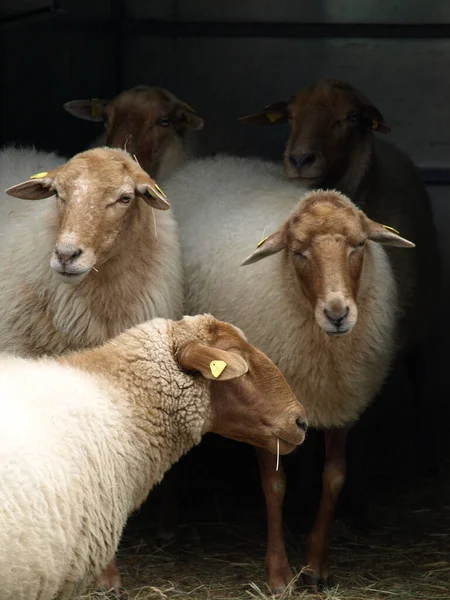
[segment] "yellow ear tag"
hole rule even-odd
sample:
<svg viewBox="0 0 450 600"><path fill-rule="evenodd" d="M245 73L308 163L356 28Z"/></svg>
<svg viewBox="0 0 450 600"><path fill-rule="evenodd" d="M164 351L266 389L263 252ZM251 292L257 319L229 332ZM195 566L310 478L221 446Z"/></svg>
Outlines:
<svg viewBox="0 0 450 600"><path fill-rule="evenodd" d="M386 225L384 225L382 226L388 230L390 230L397 234L401 233L400 232L394 228Z"/></svg>
<svg viewBox="0 0 450 600"><path fill-rule="evenodd" d="M96 118L101 116L103 111L101 103L100 103L98 98L93 98L91 101L91 111L92 117Z"/></svg>
<svg viewBox="0 0 450 600"><path fill-rule="evenodd" d="M186 103L184 103L184 105L189 111L190 109L190 111L195 113L195 111L191 106Z"/></svg>
<svg viewBox="0 0 450 600"><path fill-rule="evenodd" d="M212 375L216 378L218 378L222 373L227 366L227 362L220 360L212 360L210 364L210 368Z"/></svg>
<svg viewBox="0 0 450 600"><path fill-rule="evenodd" d="M267 236L261 240L257 245L257 249L258 248L271 236Z"/></svg>
<svg viewBox="0 0 450 600"><path fill-rule="evenodd" d="M282 115L279 114L281 113L265 113L267 118L273 123L280 119Z"/></svg>
<svg viewBox="0 0 450 600"><path fill-rule="evenodd" d="M154 186L161 195L165 198L166 198L166 195L165 194L159 186L155 183L154 182Z"/></svg>
<svg viewBox="0 0 450 600"><path fill-rule="evenodd" d="M41 178L47 176L48 172L42 172L31 176L30 179Z"/></svg>
<svg viewBox="0 0 450 600"><path fill-rule="evenodd" d="M379 122L375 120L372 120L372 128L373 130L377 130L379 125Z"/></svg>

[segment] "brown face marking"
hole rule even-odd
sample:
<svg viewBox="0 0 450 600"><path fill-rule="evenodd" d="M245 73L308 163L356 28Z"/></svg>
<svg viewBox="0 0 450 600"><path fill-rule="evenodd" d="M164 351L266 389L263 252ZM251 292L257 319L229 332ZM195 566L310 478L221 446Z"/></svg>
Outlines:
<svg viewBox="0 0 450 600"><path fill-rule="evenodd" d="M161 88L139 86L128 90L124 91L108 104L104 111L107 145L124 149L135 155L144 169L152 175L157 172L160 158L167 146L179 137L183 137L190 118L189 111L181 101L168 91ZM191 118L195 120L198 128L201 121L196 115Z"/></svg>
<svg viewBox="0 0 450 600"><path fill-rule="evenodd" d="M211 431L229 438L249 443L276 451L276 437L280 438L280 452L285 453L292 450L293 446L303 442L306 428L306 418L303 406L298 402L283 375L269 358L245 340L235 327L227 323L216 321L210 327L211 345L220 349L236 353L243 357L249 366L248 372L244 376L223 382L213 381L211 385L211 398L213 417Z"/></svg>
<svg viewBox="0 0 450 600"><path fill-rule="evenodd" d="M347 317L353 327L357 314L356 303L364 255L364 243L366 236L364 225L364 215L336 192L321 192L306 198L295 215L289 220L286 235L287 248L303 291L315 311L319 325L332 332L330 318ZM344 330L345 318L340 325Z"/></svg>
<svg viewBox="0 0 450 600"><path fill-rule="evenodd" d="M285 152L284 163L287 177L296 178L315 186L332 187L343 175L348 166L352 152L356 150L363 139L370 134L371 118L377 117L382 122L382 116L361 93L348 84L332 80L324 80L301 91L290 101L288 109L290 116L289 120L291 131Z"/></svg>
<svg viewBox="0 0 450 600"><path fill-rule="evenodd" d="M143 210L149 210L139 195L137 186L152 181L130 156L120 150L104 149L95 149L80 154L58 169L52 186L57 195L57 206L60 224L51 265L58 270L65 256L77 249L80 254L70 261L74 274L88 271L95 265L100 265L121 251L127 232L131 232L134 224Z"/></svg>

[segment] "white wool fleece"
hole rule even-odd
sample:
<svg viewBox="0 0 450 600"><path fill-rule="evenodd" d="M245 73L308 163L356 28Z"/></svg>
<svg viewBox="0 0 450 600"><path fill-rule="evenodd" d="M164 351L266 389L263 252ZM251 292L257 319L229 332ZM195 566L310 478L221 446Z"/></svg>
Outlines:
<svg viewBox="0 0 450 600"><path fill-rule="evenodd" d="M231 322L245 331L249 341L269 356L286 376L297 397L305 406L310 424L319 428L344 427L356 421L380 388L385 378L393 355L397 305L395 285L387 255L379 244L368 241L358 301L358 320L351 334L341 338L329 338L316 323L313 310L290 273L283 271L282 252L245 267L239 265L251 254L260 240L279 229L307 190L294 183L285 180L280 165L257 159L220 156L193 161L172 176L165 184L165 191L170 199L179 223L186 284L186 311L190 314L209 311L218 318Z"/></svg>
<svg viewBox="0 0 450 600"><path fill-rule="evenodd" d="M135 252L134 264L141 267L132 271L116 259L114 275L103 279L100 286L93 273L79 284L69 285L62 280L49 265L59 226L55 197L35 201L12 198L2 191L8 187L27 180L30 176L39 172L51 170L67 161L51 153L42 152L29 148L6 148L0 152L0 314L0 351L16 352L21 355L34 356L45 354L59 354L65 351L98 345L134 325L156 317L179 319L183 310L181 263L177 228L171 211L148 210L149 223L143 223L143 232L156 230L157 239L151 256L146 257L146 263L137 248L126 248L128 265Z"/></svg>
<svg viewBox="0 0 450 600"><path fill-rule="evenodd" d="M191 339L208 341L208 317L192 321L181 333L174 334L170 321L157 319L134 328L85 357L75 353L58 360L45 358L36 360L0 355L0 563L0 600L46 600L76 598L96 579L114 556L128 515L144 501L152 487L161 481L164 474L183 454L200 441L204 425L210 414L209 384L204 380L180 369L173 350Z"/></svg>

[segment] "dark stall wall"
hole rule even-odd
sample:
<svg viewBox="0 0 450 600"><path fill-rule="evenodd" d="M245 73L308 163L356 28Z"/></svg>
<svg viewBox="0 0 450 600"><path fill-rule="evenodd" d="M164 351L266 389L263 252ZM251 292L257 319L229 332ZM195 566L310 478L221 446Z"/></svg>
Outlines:
<svg viewBox="0 0 450 600"><path fill-rule="evenodd" d="M0 32L0 72L2 92L0 96L0 143L30 143L47 150L55 149L69 155L80 149L93 135L96 130L92 125L71 118L62 108L63 102L76 97L114 94L117 90L115 68L115 40L113 28L105 24L111 7L109 1L99 0L90 3L60 0L58 10L52 10L52 3L39 0L29 0L22 6L22 0L11 3L11 13L5 14L8 7L2 4ZM98 18L98 24L88 27L82 20L91 17Z"/></svg>

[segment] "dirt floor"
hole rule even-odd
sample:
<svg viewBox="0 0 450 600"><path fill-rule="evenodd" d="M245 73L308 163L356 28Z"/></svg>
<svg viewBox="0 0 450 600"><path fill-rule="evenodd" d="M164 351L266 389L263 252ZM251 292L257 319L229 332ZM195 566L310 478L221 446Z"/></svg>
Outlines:
<svg viewBox="0 0 450 600"><path fill-rule="evenodd" d="M370 527L363 533L350 529L340 519L336 522L332 552L333 587L319 595L313 596L300 589L290 590L282 598L321 598L329 600L450 600L450 477L444 477L445 482L417 483L412 482L398 491L380 490L370 505ZM123 597L130 600L171 599L219 600L224 599L248 600L252 598L262 600L272 598L266 586L263 564L265 548L264 512L259 506L253 512L243 511L239 519L231 522L190 522L179 527L178 540L160 548L153 542L151 528L141 519L133 519L125 534L119 556L119 565L127 591ZM301 568L304 534L293 529L287 533L291 564ZM105 594L100 593L84 596L90 600L105 598Z"/></svg>

